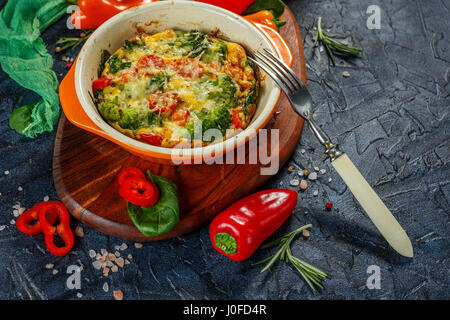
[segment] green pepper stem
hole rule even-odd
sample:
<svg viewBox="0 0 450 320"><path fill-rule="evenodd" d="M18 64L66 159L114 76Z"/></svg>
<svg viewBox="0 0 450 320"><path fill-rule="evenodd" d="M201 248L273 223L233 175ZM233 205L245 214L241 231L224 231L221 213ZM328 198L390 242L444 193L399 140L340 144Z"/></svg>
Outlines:
<svg viewBox="0 0 450 320"><path fill-rule="evenodd" d="M215 237L215 245L226 254L233 254L237 252L237 243L235 238L228 233L217 233Z"/></svg>

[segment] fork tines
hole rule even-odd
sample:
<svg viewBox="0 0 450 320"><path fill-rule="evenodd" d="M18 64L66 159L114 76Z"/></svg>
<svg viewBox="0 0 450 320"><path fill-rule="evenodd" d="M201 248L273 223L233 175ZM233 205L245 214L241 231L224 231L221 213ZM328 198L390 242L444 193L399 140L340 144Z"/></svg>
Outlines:
<svg viewBox="0 0 450 320"><path fill-rule="evenodd" d="M266 47L263 51L259 51L255 53L255 57L262 61L264 64L249 56L248 59L256 64L268 74L286 94L291 94L295 92L300 90L304 86L301 80L294 71L290 68L279 58L272 54Z"/></svg>

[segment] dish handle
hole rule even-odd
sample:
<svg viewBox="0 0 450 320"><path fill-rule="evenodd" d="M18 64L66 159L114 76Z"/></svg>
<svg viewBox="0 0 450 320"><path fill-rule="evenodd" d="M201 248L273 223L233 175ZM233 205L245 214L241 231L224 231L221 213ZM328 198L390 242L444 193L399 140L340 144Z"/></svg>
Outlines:
<svg viewBox="0 0 450 320"><path fill-rule="evenodd" d="M66 117L70 122L79 127L83 129L91 132L106 138L108 135L95 124L87 115L82 108L77 96L75 88L75 71L77 59L72 66L64 78L61 82L59 89L59 96L62 108Z"/></svg>

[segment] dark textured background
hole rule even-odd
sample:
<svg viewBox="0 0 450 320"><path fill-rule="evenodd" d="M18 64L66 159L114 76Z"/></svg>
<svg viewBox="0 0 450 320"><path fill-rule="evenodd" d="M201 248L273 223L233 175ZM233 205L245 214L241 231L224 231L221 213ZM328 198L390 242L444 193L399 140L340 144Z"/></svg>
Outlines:
<svg viewBox="0 0 450 320"><path fill-rule="evenodd" d="M52 156L55 133L45 134L34 140L26 139L8 128L8 117L14 108L37 99L34 95L19 87L0 70L0 225L7 226L0 234L0 299L78 299L77 292L82 294L81 299L112 299L112 289L122 289L126 299L434 299L449 299L449 147L450 57L449 44L450 4L443 0L350 1L300 0L287 2L296 15L302 31L306 55L309 86L316 105L315 118L341 145L389 207L410 236L415 252L414 260L403 258L390 249L326 160L321 147L306 127L292 160L264 187L288 186L298 170L317 166L328 170L302 194L293 217L277 232L277 236L309 222L314 226L309 239L298 238L292 247L295 254L332 273L332 279L325 281L325 289L314 294L297 273L283 263L278 263L270 272L259 274L260 267L252 267L251 263L267 256L269 251L256 253L250 260L240 263L232 262L214 251L209 242L207 226L186 236L163 242L144 244L143 249L136 249L130 241L126 253L134 256L131 264L108 277L92 267L92 260L88 255L89 249L114 251L123 241L109 237L87 227L83 238L77 238L74 250L65 258L57 258L46 252L42 236L30 237L23 235L9 221L14 218L12 206L18 202L28 208L48 195L52 199L57 199L52 177ZM362 59L340 60L337 67L330 67L324 51L312 50L315 20L319 15L323 17L325 29L364 49ZM66 29L64 18L42 36L53 54L57 36L79 34ZM73 264L83 266L81 290L70 290L66 288L67 267ZM370 30L366 27L367 7L374 4L381 7L381 30ZM376 264L381 268L381 290L370 290L366 287L367 267ZM55 54L55 70L58 75L68 71L59 54ZM52 262L59 272L55 275L44 266ZM323 208L328 200L335 204L330 213ZM106 294L101 288L106 281L111 289ZM295 168L293 174L287 171L289 164ZM342 76L343 70L351 74L347 79ZM76 52L67 52L72 58Z"/></svg>

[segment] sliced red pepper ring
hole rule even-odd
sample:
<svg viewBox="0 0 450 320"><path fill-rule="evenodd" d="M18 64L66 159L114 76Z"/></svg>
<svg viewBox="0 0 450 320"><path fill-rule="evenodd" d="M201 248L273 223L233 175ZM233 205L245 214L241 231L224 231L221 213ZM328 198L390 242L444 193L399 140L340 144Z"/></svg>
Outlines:
<svg viewBox="0 0 450 320"><path fill-rule="evenodd" d="M123 182L125 180L130 177L135 176L140 177L145 179L145 174L139 169L135 167L129 167L122 169L120 173L119 172L118 181L118 182L120 186Z"/></svg>
<svg viewBox="0 0 450 320"><path fill-rule="evenodd" d="M32 236L36 235L42 232L41 229L41 225L39 221L39 209L47 202L42 202L35 205L31 208L19 216L16 222L16 225L19 231ZM52 224L57 220L57 215L51 212L46 218L49 223Z"/></svg>
<svg viewBox="0 0 450 320"><path fill-rule="evenodd" d="M126 200L136 205L144 207L150 207L154 205L158 201L159 195L159 191L157 187L154 183L142 178L135 176L131 176L133 177L129 177L123 181L119 188L119 194Z"/></svg>
<svg viewBox="0 0 450 320"><path fill-rule="evenodd" d="M45 243L49 252L56 256L64 256L68 254L72 248L74 243L74 237L69 225L69 215L67 209L61 202L56 201L44 202L39 211L39 221L41 225L42 232L44 233ZM49 213L51 215L55 214L59 219L58 225L54 226L52 222L51 224L46 217ZM64 247L58 247L54 242L54 237L56 233L64 242Z"/></svg>

